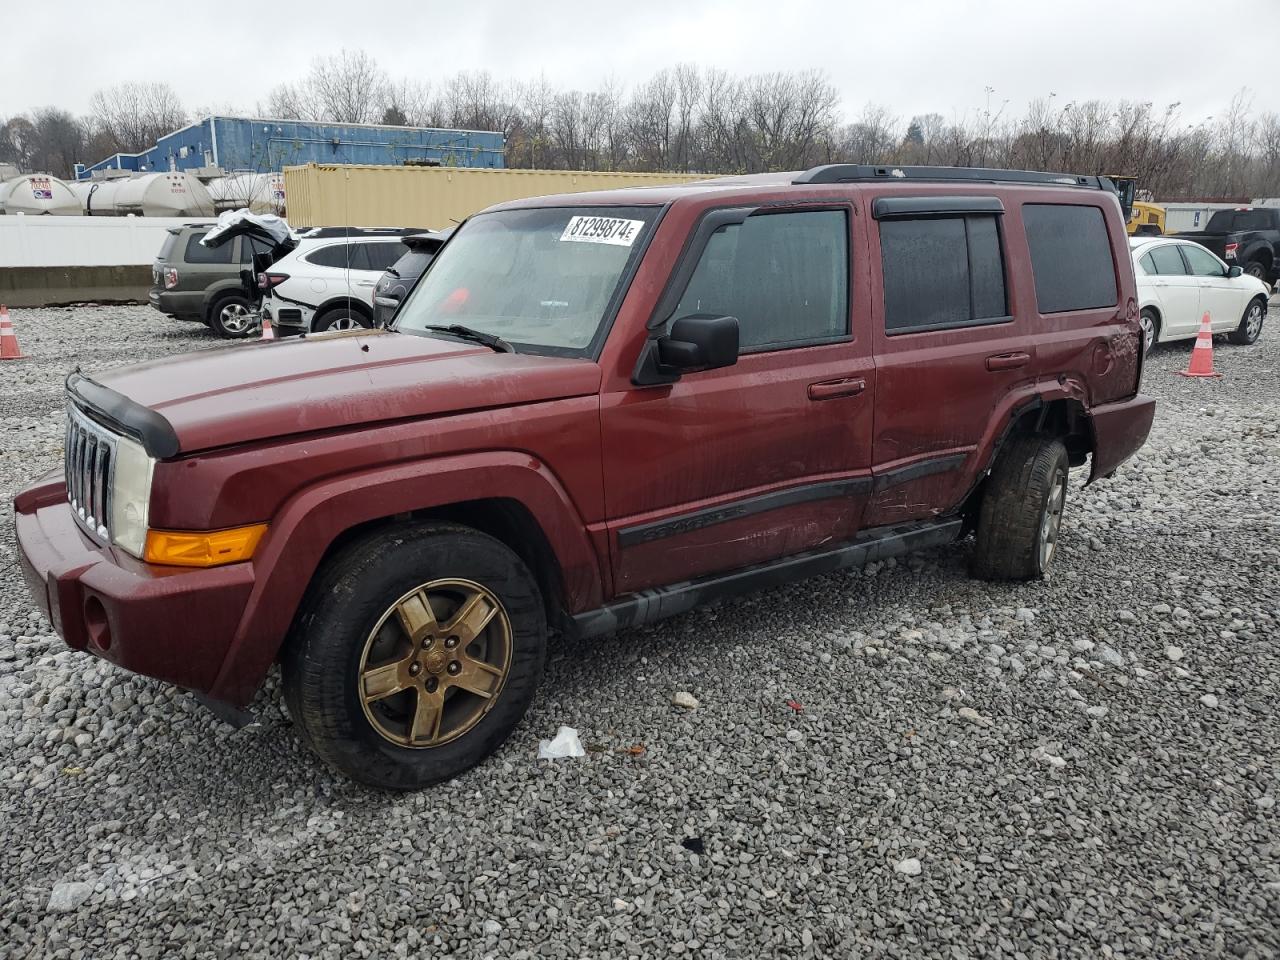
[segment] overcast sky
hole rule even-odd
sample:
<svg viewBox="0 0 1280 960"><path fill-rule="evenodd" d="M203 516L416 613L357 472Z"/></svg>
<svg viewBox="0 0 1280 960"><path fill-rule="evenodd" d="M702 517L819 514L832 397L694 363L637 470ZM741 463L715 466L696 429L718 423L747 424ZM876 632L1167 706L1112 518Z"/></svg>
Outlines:
<svg viewBox="0 0 1280 960"><path fill-rule="evenodd" d="M950 117L983 107L992 86L992 108L1009 99L1008 110L1018 116L1030 99L1055 92L1058 103L1092 98L1150 100L1161 106L1179 100L1185 122L1197 122L1222 110L1238 88L1252 78L1253 112L1280 111L1280 86L1272 82L1274 41L1227 22L1237 15L1204 0L1072 0L895 0L875 4L853 0L641 0L636 3L505 0L452 2L313 0L304 3L185 2L149 7L81 3L71 17L49 15L43 32L6 44L0 80L0 117L49 104L83 113L95 88L125 81L168 81L190 111L204 106L252 108L272 86L305 73L312 58L344 47L375 53L390 75L429 78L484 68L503 78L528 79L543 73L554 84L588 89L610 76L627 85L668 66L688 62L738 73L821 68L843 94L845 114L855 114L870 100L903 116L936 111ZM1260 7L1280 12L1278 0L1264 0Z"/></svg>

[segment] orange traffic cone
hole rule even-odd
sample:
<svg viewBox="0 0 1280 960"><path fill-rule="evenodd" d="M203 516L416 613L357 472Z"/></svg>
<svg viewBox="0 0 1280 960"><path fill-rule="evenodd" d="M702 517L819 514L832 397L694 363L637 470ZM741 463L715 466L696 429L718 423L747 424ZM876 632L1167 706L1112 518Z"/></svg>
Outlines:
<svg viewBox="0 0 1280 960"><path fill-rule="evenodd" d="M22 353L6 306L0 304L0 360L19 359L25 358Z"/></svg>
<svg viewBox="0 0 1280 960"><path fill-rule="evenodd" d="M1213 368L1212 349L1213 337L1209 313L1205 312L1202 318L1201 326L1193 349L1187 370L1183 371L1176 371L1181 375L1187 377L1221 377L1220 373L1215 372Z"/></svg>
<svg viewBox="0 0 1280 960"><path fill-rule="evenodd" d="M263 313L261 319L261 340L272 340L276 339L269 315Z"/></svg>

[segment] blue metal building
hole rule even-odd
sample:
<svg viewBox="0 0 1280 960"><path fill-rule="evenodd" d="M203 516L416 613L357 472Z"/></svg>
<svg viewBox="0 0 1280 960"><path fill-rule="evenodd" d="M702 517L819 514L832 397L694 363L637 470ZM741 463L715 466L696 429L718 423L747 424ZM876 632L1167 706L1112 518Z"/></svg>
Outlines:
<svg viewBox="0 0 1280 960"><path fill-rule="evenodd" d="M504 139L501 133L477 131L379 125L328 123L212 116L160 138L155 146L138 154L117 154L87 167L77 166L76 179L89 179L95 171L118 169L135 172L176 171L217 168L230 172L279 172L284 166L313 162L325 164L377 164L400 165L409 160L432 160L448 166L504 168Z"/></svg>

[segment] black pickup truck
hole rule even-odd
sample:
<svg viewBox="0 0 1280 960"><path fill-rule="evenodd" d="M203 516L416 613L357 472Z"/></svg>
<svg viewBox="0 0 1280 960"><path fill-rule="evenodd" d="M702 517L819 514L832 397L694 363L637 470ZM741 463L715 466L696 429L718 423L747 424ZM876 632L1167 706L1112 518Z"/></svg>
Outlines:
<svg viewBox="0 0 1280 960"><path fill-rule="evenodd" d="M1280 207L1240 207L1213 213L1203 231L1177 233L1175 237L1196 242L1205 247L1231 265L1239 265L1245 273L1269 283L1275 283L1277 264L1280 260Z"/></svg>

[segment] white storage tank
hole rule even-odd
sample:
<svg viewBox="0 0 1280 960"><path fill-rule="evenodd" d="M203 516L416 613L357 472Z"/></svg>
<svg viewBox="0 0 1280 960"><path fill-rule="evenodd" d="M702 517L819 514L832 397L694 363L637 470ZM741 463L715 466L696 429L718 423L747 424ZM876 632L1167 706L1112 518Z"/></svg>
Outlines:
<svg viewBox="0 0 1280 960"><path fill-rule="evenodd" d="M110 183L115 187L111 199L115 215L130 215L181 217L213 217L214 205L208 191L200 181L189 174L181 172L152 173ZM101 209L98 195L96 192L91 199L91 212L96 216Z"/></svg>
<svg viewBox="0 0 1280 960"><path fill-rule="evenodd" d="M284 211L283 194L283 176L279 173L260 173L240 172L210 180L207 185L211 197L218 212L248 208L252 213L281 215Z"/></svg>
<svg viewBox="0 0 1280 960"><path fill-rule="evenodd" d="M0 206L5 214L54 215L75 216L81 213L80 203L67 184L58 178L45 174L30 174L7 181L0 188Z"/></svg>
<svg viewBox="0 0 1280 960"><path fill-rule="evenodd" d="M72 190L80 201L83 214L95 216L116 216L121 214L116 208L115 198L119 187L128 178L115 178L78 181L69 184Z"/></svg>

